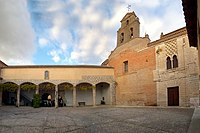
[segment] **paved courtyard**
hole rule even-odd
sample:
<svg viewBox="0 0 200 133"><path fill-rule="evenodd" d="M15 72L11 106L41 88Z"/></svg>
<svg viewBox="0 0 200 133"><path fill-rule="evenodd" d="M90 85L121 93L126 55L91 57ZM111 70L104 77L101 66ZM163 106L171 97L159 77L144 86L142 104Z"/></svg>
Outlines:
<svg viewBox="0 0 200 133"><path fill-rule="evenodd" d="M19 107L0 107L0 132L3 133L61 133L66 132L79 133L96 133L94 132L102 133L111 132L115 133L119 132L120 133L124 132L137 133L186 133L188 129L194 109L190 108L170 108L148 107L85 107L79 107L75 108L71 107L64 107L56 109L54 108L39 108L35 109L31 107Z"/></svg>

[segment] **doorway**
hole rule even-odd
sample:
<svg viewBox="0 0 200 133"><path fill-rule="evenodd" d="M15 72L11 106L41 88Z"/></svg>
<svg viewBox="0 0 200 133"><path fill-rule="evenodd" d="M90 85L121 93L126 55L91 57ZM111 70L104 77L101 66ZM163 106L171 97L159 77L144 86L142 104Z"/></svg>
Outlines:
<svg viewBox="0 0 200 133"><path fill-rule="evenodd" d="M179 106L179 87L177 86L175 87L171 87L167 88L168 90L168 106Z"/></svg>

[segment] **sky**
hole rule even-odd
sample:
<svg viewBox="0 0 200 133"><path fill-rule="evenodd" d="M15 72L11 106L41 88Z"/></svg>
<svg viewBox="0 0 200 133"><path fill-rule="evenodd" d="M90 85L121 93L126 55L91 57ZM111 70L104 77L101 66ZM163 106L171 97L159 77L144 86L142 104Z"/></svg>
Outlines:
<svg viewBox="0 0 200 133"><path fill-rule="evenodd" d="M143 37L147 33L152 41L158 40L162 31L165 34L185 26L185 22L183 12L181 0L0 0L0 60L9 65L81 65L85 64L92 65L100 65L108 57L110 53L116 46L116 37L117 31L120 27L120 21L128 11L127 6L131 5L130 11L134 11L139 18L140 24L140 36Z"/></svg>

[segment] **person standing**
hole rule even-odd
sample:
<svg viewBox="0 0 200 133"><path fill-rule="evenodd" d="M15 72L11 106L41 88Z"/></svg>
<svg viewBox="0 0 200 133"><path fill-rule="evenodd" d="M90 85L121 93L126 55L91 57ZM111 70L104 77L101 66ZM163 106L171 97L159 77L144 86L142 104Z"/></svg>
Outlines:
<svg viewBox="0 0 200 133"><path fill-rule="evenodd" d="M61 96L59 94L58 101L59 107L63 107L63 100Z"/></svg>
<svg viewBox="0 0 200 133"><path fill-rule="evenodd" d="M48 95L48 99L47 97L48 101L48 106L51 107L52 106L51 99L51 95Z"/></svg>

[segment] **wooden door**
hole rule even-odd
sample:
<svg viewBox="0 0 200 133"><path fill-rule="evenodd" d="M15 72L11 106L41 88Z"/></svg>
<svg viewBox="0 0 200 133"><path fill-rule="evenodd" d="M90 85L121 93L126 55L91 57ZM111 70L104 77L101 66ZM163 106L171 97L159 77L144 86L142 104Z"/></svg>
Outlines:
<svg viewBox="0 0 200 133"><path fill-rule="evenodd" d="M172 87L168 88L168 106L179 106L179 87L178 86L176 87Z"/></svg>

